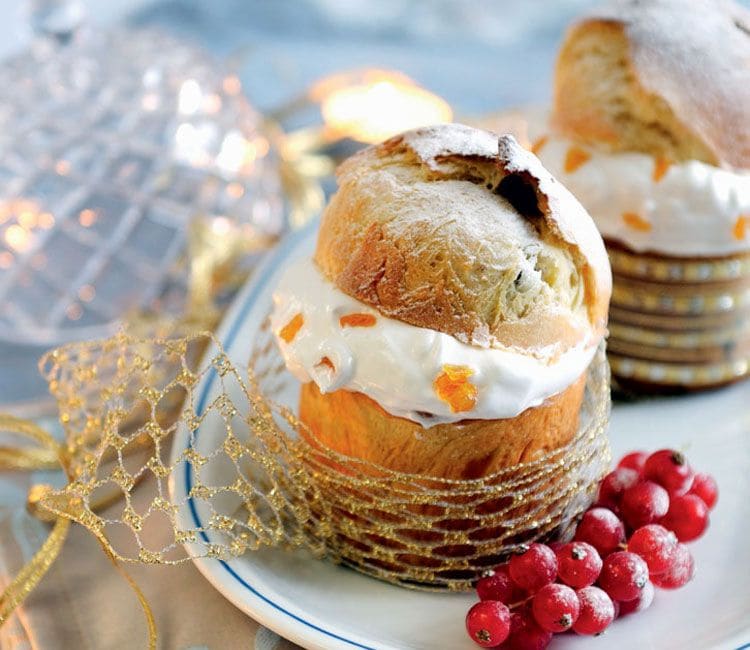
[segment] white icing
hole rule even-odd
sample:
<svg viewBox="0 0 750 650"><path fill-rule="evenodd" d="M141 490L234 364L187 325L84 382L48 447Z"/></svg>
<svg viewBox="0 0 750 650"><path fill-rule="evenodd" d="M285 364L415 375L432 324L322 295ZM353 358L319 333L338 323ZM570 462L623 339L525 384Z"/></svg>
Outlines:
<svg viewBox="0 0 750 650"><path fill-rule="evenodd" d="M653 157L638 152L604 153L583 147L592 157L571 173L564 172L566 154L573 143L564 139L550 138L539 150L538 155L546 167L572 191L591 215L603 236L623 243L635 251L651 251L678 256L717 256L750 251L750 236L738 239L735 234L735 225L741 216L750 217L750 172L736 172L693 161L670 165L665 175L657 182L653 177L655 161ZM626 213L634 213L650 224L650 230L640 230L628 225L622 216ZM746 231L750 235L750 222Z"/></svg>
<svg viewBox="0 0 750 650"><path fill-rule="evenodd" d="M302 382L314 381L323 393L344 389L363 393L376 401L390 414L412 420L427 428L436 424L470 419L498 419L515 417L528 408L540 405L547 399L569 387L588 367L599 341L590 340L544 359L507 349L475 347L459 341L450 335L385 317L372 308L346 295L325 279L309 258L293 263L285 272L275 292L271 324L288 369ZM469 380L478 390L476 404L470 411L454 412L435 392L433 382L443 370L444 365L468 366L473 372ZM369 327L341 327L339 318L350 313L367 313L376 317L376 325ZM304 324L288 344L278 334L297 314L302 314ZM334 371L320 362L325 356L333 363Z"/></svg>

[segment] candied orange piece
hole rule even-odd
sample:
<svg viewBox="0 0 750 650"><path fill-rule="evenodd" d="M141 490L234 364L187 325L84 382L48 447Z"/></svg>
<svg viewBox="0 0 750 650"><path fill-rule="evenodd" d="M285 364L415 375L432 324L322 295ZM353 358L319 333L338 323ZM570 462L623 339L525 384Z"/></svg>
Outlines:
<svg viewBox="0 0 750 650"><path fill-rule="evenodd" d="M744 240L747 234L748 223L750 222L750 215L740 215L737 219L734 225L733 230L733 236L738 240Z"/></svg>
<svg viewBox="0 0 750 650"><path fill-rule="evenodd" d="M575 171L588 161L591 157L590 153L579 147L573 146L568 149L564 164L564 171L567 173L571 173Z"/></svg>
<svg viewBox="0 0 750 650"><path fill-rule="evenodd" d="M534 154L538 154L546 144L549 140L549 136L543 135L537 139L532 143L531 150Z"/></svg>
<svg viewBox="0 0 750 650"><path fill-rule="evenodd" d="M373 327L376 323L376 318L374 315L367 313L351 313L340 317L339 321L341 327Z"/></svg>
<svg viewBox="0 0 750 650"><path fill-rule="evenodd" d="M466 366L450 365L444 365L443 370L436 378L433 383L433 387L438 397L449 405L453 413L471 410L476 405L478 389L469 381L469 377L474 374L472 369Z"/></svg>
<svg viewBox="0 0 750 650"><path fill-rule="evenodd" d="M657 183L661 181L668 171L672 163L667 157L660 156L655 159L654 164L653 174L652 175L653 181Z"/></svg>
<svg viewBox="0 0 750 650"><path fill-rule="evenodd" d="M626 212L622 214L622 218L626 225L635 230L643 232L649 232L652 228L651 224L636 213L630 212Z"/></svg>
<svg viewBox="0 0 750 650"><path fill-rule="evenodd" d="M324 366L328 367L331 371L335 371L335 367L333 363L328 356L323 356L317 365L320 366Z"/></svg>
<svg viewBox="0 0 750 650"><path fill-rule="evenodd" d="M291 343L303 325L304 323L304 318L302 314L298 312L279 332L279 337L287 343Z"/></svg>

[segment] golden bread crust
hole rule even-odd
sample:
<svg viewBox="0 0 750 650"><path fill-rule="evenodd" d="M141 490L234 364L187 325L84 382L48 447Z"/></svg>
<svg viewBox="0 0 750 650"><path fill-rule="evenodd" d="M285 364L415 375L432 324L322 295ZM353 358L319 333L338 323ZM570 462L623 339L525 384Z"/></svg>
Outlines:
<svg viewBox="0 0 750 650"><path fill-rule="evenodd" d="M453 424L440 424L425 430L417 423L390 415L373 400L361 393L341 390L322 395L314 381L304 384L301 390L299 414L319 442L340 453L365 460L392 470L452 479L472 479L487 476L501 469L532 460L569 442L577 431L586 378L584 374L567 389L538 407L528 409L515 418L496 420L466 420Z"/></svg>
<svg viewBox="0 0 750 650"><path fill-rule="evenodd" d="M577 22L569 30L560 51L556 66L553 123L559 131L572 139L612 151L641 151L679 162L694 159L714 165L744 169L750 166L750 12L733 2L724 0L617 0Z"/></svg>
<svg viewBox="0 0 750 650"><path fill-rule="evenodd" d="M531 354L550 346L558 350L604 334L611 277L604 247L590 217L570 194L546 172L537 159L511 138L456 124L417 129L362 151L345 162L338 171L339 188L323 215L315 257L319 269L342 291L391 317L415 325L447 333L465 342L484 347L498 346L516 348Z"/></svg>

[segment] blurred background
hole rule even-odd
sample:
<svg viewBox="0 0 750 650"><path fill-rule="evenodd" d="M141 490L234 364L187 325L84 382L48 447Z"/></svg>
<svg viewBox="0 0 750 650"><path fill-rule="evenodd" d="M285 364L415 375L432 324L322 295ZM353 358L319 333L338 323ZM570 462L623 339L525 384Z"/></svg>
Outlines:
<svg viewBox="0 0 750 650"><path fill-rule="evenodd" d="M520 102L539 101L548 97L552 63L564 26L576 15L597 3L591 0L529 0L517 3L506 0L478 3L467 0L242 0L85 0L59 3L48 0L0 1L0 54L6 55L23 47L30 36L28 12L43 12L58 4L68 5L72 23L80 16L94 27L124 22L136 26L160 26L200 43L218 56L236 57L246 91L260 109L270 110L306 88L312 81L336 71L366 66L400 70L450 102L461 113L482 111Z"/></svg>

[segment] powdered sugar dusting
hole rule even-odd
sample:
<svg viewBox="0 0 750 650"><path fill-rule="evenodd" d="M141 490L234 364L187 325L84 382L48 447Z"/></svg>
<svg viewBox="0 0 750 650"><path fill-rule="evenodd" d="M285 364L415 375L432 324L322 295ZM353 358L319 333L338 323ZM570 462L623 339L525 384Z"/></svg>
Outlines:
<svg viewBox="0 0 750 650"><path fill-rule="evenodd" d="M630 44L632 61L641 85L665 100L684 123L715 149L725 165L737 167L750 167L750 11L728 0L616 0L587 17L596 20L615 20L623 25Z"/></svg>
<svg viewBox="0 0 750 650"><path fill-rule="evenodd" d="M439 158L454 155L471 157L476 156L487 158L496 158L498 150L497 135L491 132L466 126L461 124L452 123L417 129L404 133L404 141L416 154L423 162L433 169L440 169Z"/></svg>

